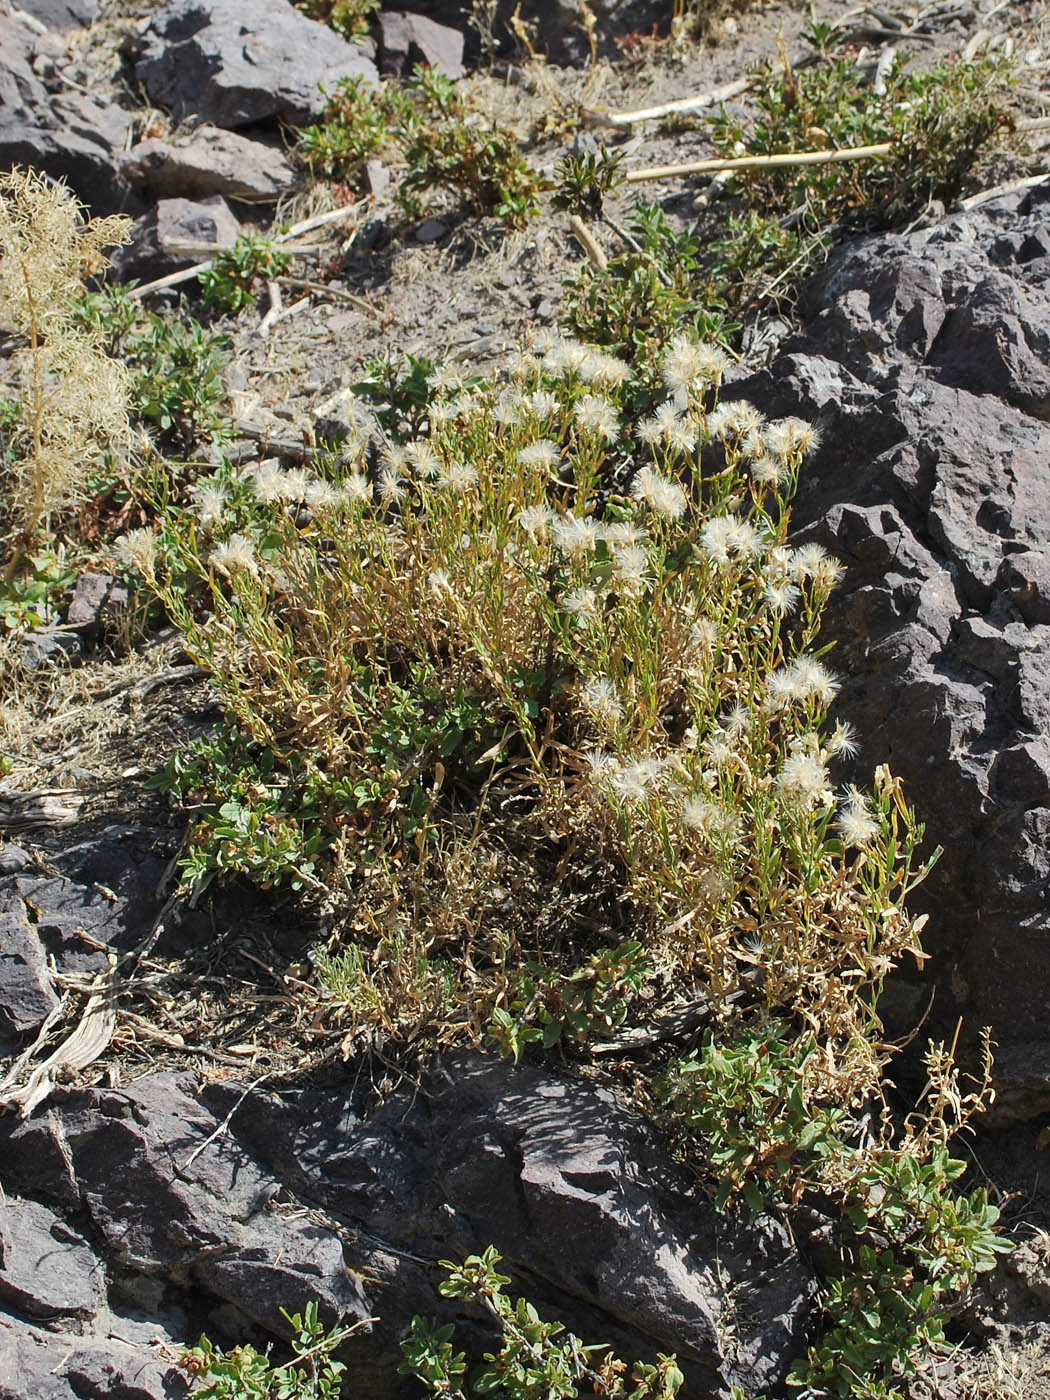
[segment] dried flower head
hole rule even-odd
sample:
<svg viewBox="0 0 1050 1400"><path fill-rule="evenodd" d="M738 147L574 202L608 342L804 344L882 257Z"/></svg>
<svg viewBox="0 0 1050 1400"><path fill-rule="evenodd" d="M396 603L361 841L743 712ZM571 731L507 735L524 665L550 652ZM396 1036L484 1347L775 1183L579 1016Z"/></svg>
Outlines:
<svg viewBox="0 0 1050 1400"><path fill-rule="evenodd" d="M199 481L192 489L195 505L195 512L202 525L208 528L216 524L221 520L228 498L228 490L222 485L213 481Z"/></svg>
<svg viewBox="0 0 1050 1400"><path fill-rule="evenodd" d="M518 455L519 462L524 466L548 471L552 470L557 466L560 459L560 449L556 443L547 439L541 439L521 449Z"/></svg>
<svg viewBox="0 0 1050 1400"><path fill-rule="evenodd" d="M623 721L624 711L623 704L615 683L603 676L588 681L581 686L579 692L580 703L586 712L602 730L611 731Z"/></svg>
<svg viewBox="0 0 1050 1400"><path fill-rule="evenodd" d="M119 562L127 567L135 569L146 578L152 577L155 571L157 556L157 541L153 531L147 528L139 528L129 532L117 540L114 547L114 553Z"/></svg>
<svg viewBox="0 0 1050 1400"><path fill-rule="evenodd" d="M684 515L688 501L685 491L678 483L664 477L652 467L645 465L636 472L631 485L631 494L635 499L643 501L658 514L670 519L676 519Z"/></svg>
<svg viewBox="0 0 1050 1400"><path fill-rule="evenodd" d="M879 834L879 825L864 794L851 784L847 790L834 825L846 846L865 847Z"/></svg>
<svg viewBox="0 0 1050 1400"><path fill-rule="evenodd" d="M551 527L552 538L557 548L570 557L578 557L594 551L601 535L599 523L590 517L563 515L556 518Z"/></svg>
<svg viewBox="0 0 1050 1400"><path fill-rule="evenodd" d="M597 395L588 394L582 396L574 406L573 417L578 427L583 431L592 432L610 442L615 441L620 431L620 425L614 406L609 400Z"/></svg>
<svg viewBox="0 0 1050 1400"><path fill-rule="evenodd" d="M248 537L238 532L231 534L227 541L217 544L212 550L208 558L211 566L230 578L241 572L257 573L257 564L254 545Z"/></svg>

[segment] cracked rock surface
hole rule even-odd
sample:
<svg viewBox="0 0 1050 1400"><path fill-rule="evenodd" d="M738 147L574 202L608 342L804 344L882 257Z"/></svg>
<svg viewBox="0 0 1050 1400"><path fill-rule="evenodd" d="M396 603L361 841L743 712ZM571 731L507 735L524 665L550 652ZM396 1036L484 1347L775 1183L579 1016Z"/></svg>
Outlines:
<svg viewBox="0 0 1050 1400"><path fill-rule="evenodd" d="M902 1026L913 1026L936 982L932 1030L949 1038L960 1013L971 1035L987 1023L995 1037L999 1121L1034 1117L1050 1110L1050 1053L1045 1034L1045 988L1050 975L1050 749L1050 256L1050 195L1031 189L909 233L857 239L842 248L807 288L803 329L785 342L769 368L736 384L731 394L749 398L771 416L792 413L819 422L823 445L807 466L792 516L799 538L819 540L848 567L827 611L824 634L837 642L831 660L844 685L835 710L855 724L863 744L857 769L864 778L879 761L901 776L927 824L927 851L939 843L944 853L912 906L931 915L924 945L934 956L923 987L898 978L886 1005Z"/></svg>

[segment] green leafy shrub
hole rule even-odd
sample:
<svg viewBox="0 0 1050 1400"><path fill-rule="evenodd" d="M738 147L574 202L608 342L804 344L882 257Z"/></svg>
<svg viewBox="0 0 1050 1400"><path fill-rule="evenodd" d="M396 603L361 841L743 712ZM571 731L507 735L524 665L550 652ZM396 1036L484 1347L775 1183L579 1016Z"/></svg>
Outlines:
<svg viewBox="0 0 1050 1400"><path fill-rule="evenodd" d="M606 1396L611 1400L672 1400L685 1381L672 1356L660 1356L656 1364L635 1363L630 1370L603 1344L584 1344L557 1322L543 1322L535 1308L524 1299L512 1300L503 1291L511 1279L497 1271L501 1256L490 1246L482 1255L469 1257L461 1266L443 1260L449 1275L439 1290L445 1297L461 1299L484 1310L500 1329L501 1347L485 1356L469 1377L469 1393L476 1395L496 1395L512 1400L572 1400L581 1394ZM453 1350L454 1324L438 1326L416 1317L402 1346L403 1360L398 1370L421 1381L429 1394L465 1400L466 1356Z"/></svg>
<svg viewBox="0 0 1050 1400"><path fill-rule="evenodd" d="M544 183L525 159L512 135L496 124L484 121L472 112L452 81L433 69L417 68L405 88L387 84L375 89L354 78L340 81L330 98L322 121L301 131L298 150L312 172L341 180L356 180L365 159L388 146L406 163L398 185L398 198L409 217L417 217L424 211L420 196L433 189L458 191L476 211L493 213L510 224L521 225L538 210L538 196Z"/></svg>
<svg viewBox="0 0 1050 1400"><path fill-rule="evenodd" d="M803 279L849 229L893 227L908 222L935 201L952 202L963 194L980 157L1009 123L1001 105L1008 72L1001 62L943 62L927 71L909 71L902 56L887 74L883 91L859 83L854 61L842 59L795 71L771 65L752 91L761 115L751 124L724 112L710 124L717 150L724 156L759 155L893 143L887 156L834 164L753 169L733 173L730 187L743 201L711 243L709 271L714 290L740 314L749 306L790 300Z"/></svg>
<svg viewBox="0 0 1050 1400"><path fill-rule="evenodd" d="M333 1353L356 1328L326 1330L319 1319L317 1302L311 1301L302 1314L289 1315L282 1307L281 1312L293 1330L293 1360L279 1365L250 1345L240 1346L226 1353L218 1352L207 1337L202 1336L198 1345L185 1353L181 1364L197 1381L193 1393L197 1400L337 1400L341 1393L346 1365L334 1359Z"/></svg>
<svg viewBox="0 0 1050 1400"><path fill-rule="evenodd" d="M703 274L701 241L695 232L672 230L661 207L639 204L626 224L639 247L611 257L603 270L585 264L566 286L563 304L564 325L568 333L636 362L649 360L650 378L654 378L660 354L674 333L691 333L702 339L728 337L734 330L711 295Z"/></svg>
<svg viewBox="0 0 1050 1400"><path fill-rule="evenodd" d="M693 1143L719 1183L715 1202L723 1209L740 1196L753 1211L806 1204L833 1215L836 1264L824 1275L821 1300L824 1328L789 1381L807 1397L837 1396L857 1400L901 1400L900 1384L942 1344L948 1302L969 1290L977 1275L994 1267L996 1255L1010 1247L994 1233L998 1214L983 1188L959 1196L950 1189L966 1164L950 1156L945 1141L987 1100L988 1076L976 1091L964 1096L944 1047L931 1047L927 1057L929 1085L925 1115L913 1115L896 1138L886 1112L877 1136L866 1129L863 1117L819 1090L821 1050L815 1035L798 1035L785 1022L771 1021L759 1030L747 1029L725 1044L709 1033L700 1052L674 1062L657 1087L677 1139Z"/></svg>
<svg viewBox="0 0 1050 1400"><path fill-rule="evenodd" d="M238 237L233 247L218 254L209 267L198 274L198 281L202 289L204 304L207 308L223 312L236 313L254 301L259 280L271 280L286 271L291 256L272 241L256 232L249 232Z"/></svg>
<svg viewBox="0 0 1050 1400"><path fill-rule="evenodd" d="M351 40L367 37L372 17L379 8L380 0L296 0L296 7L310 18L326 23L329 27Z"/></svg>
<svg viewBox="0 0 1050 1400"><path fill-rule="evenodd" d="M225 336L212 334L190 315L169 318L147 311L124 287L116 286L83 296L76 309L78 319L101 337L111 356L123 358L131 374L128 408L133 418L160 431L161 444L188 452L200 442L219 442L227 432L227 420L222 411L228 393L221 373L227 362Z"/></svg>

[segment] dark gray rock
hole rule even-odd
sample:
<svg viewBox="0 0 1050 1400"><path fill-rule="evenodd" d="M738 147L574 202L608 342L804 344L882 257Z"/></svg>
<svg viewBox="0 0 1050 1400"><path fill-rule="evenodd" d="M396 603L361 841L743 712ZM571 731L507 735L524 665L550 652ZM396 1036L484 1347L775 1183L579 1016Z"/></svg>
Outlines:
<svg viewBox="0 0 1050 1400"><path fill-rule="evenodd" d="M15 164L29 165L67 183L94 214L107 214L123 210L135 214L143 207L120 177L119 164L125 146L129 115L116 105L71 91L52 96L35 75L32 65L33 35L10 19L0 15L0 162L5 168Z"/></svg>
<svg viewBox="0 0 1050 1400"><path fill-rule="evenodd" d="M83 1213L108 1276L138 1279L128 1286L144 1305L164 1294L233 1308L242 1340L249 1320L273 1335L288 1336L279 1307L295 1312L316 1298L326 1325L378 1318L343 1344L356 1396L376 1400L415 1395L417 1386L397 1374L400 1340L412 1315L460 1320L462 1343L478 1351L491 1342L484 1317L466 1318L439 1294L440 1260L497 1245L519 1290L588 1340L601 1336L624 1355L654 1358L656 1351L676 1350L695 1400L720 1395L733 1382L754 1393L777 1383L801 1347L811 1294L810 1281L783 1227L769 1218L748 1222L718 1215L671 1161L643 1120L610 1093L531 1069L462 1053L434 1068L416 1094L397 1094L370 1118L360 1110L352 1087L270 1094L222 1081L200 1086L192 1075L157 1074L119 1090L58 1090L49 1108L30 1123L0 1116L0 1184L8 1193L29 1183L36 1196ZM61 1372L77 1394L118 1394L116 1360L89 1337L66 1347ZM38 1342L24 1335L16 1342L35 1377ZM38 1206L34 1225L54 1230L54 1216Z"/></svg>
<svg viewBox="0 0 1050 1400"><path fill-rule="evenodd" d="M190 117L231 130L274 119L293 126L307 123L324 108L321 87L331 90L342 77L359 76L372 83L377 78L375 67L362 48L348 43L327 26L308 19L286 0L271 0L264 6L246 7L241 0L173 0L152 17L147 28L132 49L135 75L154 101L171 111L177 122Z"/></svg>
<svg viewBox="0 0 1050 1400"><path fill-rule="evenodd" d="M998 1044L999 1115L1035 1115L1050 1109L1045 1043L1045 984L1050 975L1050 823L1045 736L1050 730L1050 342L1050 195L1035 191L1012 196L919 232L854 240L813 280L801 305L807 321L770 368L733 387L773 416L792 412L820 423L824 442L805 471L792 516L797 537L819 540L848 566L826 616L825 635L837 642L832 662L844 683L834 713L855 723L863 739L859 776L885 760L903 779L928 828L927 850L939 843L945 854L911 904L931 917L924 943L934 956L925 976L938 986L929 1031L950 1036L961 1013L971 1036L988 1023ZM930 989L906 974L891 988L886 1004L904 1030L924 1008Z"/></svg>
<svg viewBox="0 0 1050 1400"><path fill-rule="evenodd" d="M238 222L221 195L212 195L198 201L176 198L159 200L152 211L136 222L129 243L113 257L114 274L123 279L152 280L203 261L234 245L241 229Z"/></svg>
<svg viewBox="0 0 1050 1400"><path fill-rule="evenodd" d="M60 626L47 626L26 633L18 642L19 663L29 670L38 670L57 665L67 665L80 657L83 649L82 639L77 631Z"/></svg>
<svg viewBox="0 0 1050 1400"><path fill-rule="evenodd" d="M30 15L51 30L62 31L86 27L98 18L100 10L99 0L18 0L17 8Z"/></svg>
<svg viewBox="0 0 1050 1400"><path fill-rule="evenodd" d="M8 1200L0 1205L0 1300L21 1312L35 1318L72 1317L86 1319L95 1316L104 1302L104 1288L98 1264L86 1241L49 1210L33 1201Z"/></svg>
<svg viewBox="0 0 1050 1400"><path fill-rule="evenodd" d="M24 1035L37 1029L58 1004L47 965L45 950L35 929L27 917L25 906L17 896L7 895L0 899L0 1033L11 1035Z"/></svg>
<svg viewBox="0 0 1050 1400"><path fill-rule="evenodd" d="M179 196L189 198L218 194L228 199L251 202L274 201L295 187L297 180L295 169L279 144L252 139L206 124L196 129L191 140L179 145L156 139L143 141L133 148L122 162L121 173L128 183L157 197Z"/></svg>
<svg viewBox="0 0 1050 1400"><path fill-rule="evenodd" d="M27 850L10 842L0 844L0 878L20 872L32 864L32 857Z"/></svg>
<svg viewBox="0 0 1050 1400"><path fill-rule="evenodd" d="M248 1154L235 1139L219 1133L209 1142L219 1123L198 1098L192 1076L158 1075L137 1081L126 1090L75 1096L76 1111L62 1116L78 1192L120 1266L196 1288L203 1287L273 1332L289 1334L278 1308L300 1312L311 1299L317 1300L328 1323L340 1318L350 1322L371 1317L360 1280L347 1273L339 1236L300 1217L282 1217L269 1209L280 1183Z"/></svg>
<svg viewBox="0 0 1050 1400"><path fill-rule="evenodd" d="M397 11L384 11L380 16L380 65L382 73L399 76L408 75L418 63L436 69L452 79L458 79L464 75L464 36L460 30L438 23L424 15Z"/></svg>
<svg viewBox="0 0 1050 1400"><path fill-rule="evenodd" d="M47 1107L23 1122L11 1116L0 1120L0 1184L5 1191L27 1195L63 1208L77 1208L80 1203L80 1194L74 1179L72 1159L66 1142L61 1115Z"/></svg>
<svg viewBox="0 0 1050 1400"><path fill-rule="evenodd" d="M137 1347L110 1336L79 1336L66 1333L46 1333L0 1312L0 1400L183 1400L191 1394L188 1376L144 1337ZM163 1328L155 1324L151 1330L157 1342L169 1342ZM120 1319L118 1329L122 1334L128 1330L127 1319ZM167 1346L169 1357L175 1349Z"/></svg>
<svg viewBox="0 0 1050 1400"><path fill-rule="evenodd" d="M367 1122L359 1118L349 1092L282 1096L282 1103L258 1094L239 1109L230 1130L298 1196L317 1203L350 1230L385 1243L368 1267L388 1270L375 1307L381 1319L362 1352L381 1392L389 1393L397 1352L397 1330L411 1311L442 1312L432 1280L399 1256L460 1257L495 1244L513 1275L527 1277L530 1296L586 1337L599 1335L632 1356L675 1349L687 1374L691 1395L711 1395L730 1382L754 1393L777 1382L798 1347L809 1304L808 1280L784 1230L770 1219L738 1224L715 1214L707 1200L692 1190L639 1117L607 1092L535 1070L466 1054L450 1057L424 1081L420 1095L394 1096ZM213 1084L201 1096L223 1117L237 1090ZM740 1306L733 1348L725 1341L725 1312L731 1292Z"/></svg>

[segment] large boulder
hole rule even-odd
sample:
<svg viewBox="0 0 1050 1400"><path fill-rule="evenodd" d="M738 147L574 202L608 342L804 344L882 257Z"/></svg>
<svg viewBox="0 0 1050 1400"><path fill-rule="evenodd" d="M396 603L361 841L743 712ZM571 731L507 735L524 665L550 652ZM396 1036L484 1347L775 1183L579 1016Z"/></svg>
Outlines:
<svg viewBox="0 0 1050 1400"><path fill-rule="evenodd" d="M155 14L132 48L135 75L154 101L169 110L178 122L190 117L225 128L236 129L275 119L293 126L307 123L323 109L322 87L330 91L342 77L361 77L373 83L378 75L367 51L346 41L327 26L308 19L287 0L271 0L263 6L246 6L242 0L172 0Z"/></svg>
<svg viewBox="0 0 1050 1400"><path fill-rule="evenodd" d="M960 1014L971 1036L988 1023L997 1042L998 1113L1004 1119L1050 1111L1050 1040L1046 1037L1045 986L1050 976L1050 750L1050 222L1050 192L1035 188L907 234L860 238L843 248L813 280L802 305L804 324L768 369L732 386L731 395L748 398L770 415L796 413L820 424L823 444L806 468L792 517L799 538L818 539L848 567L827 613L825 636L837 643L831 659L843 682L835 714L856 724L862 738L861 776L885 760L902 778L927 827L926 851L943 846L941 861L911 903L931 915L926 940L936 993L929 1030L950 1036ZM899 1031L920 1018L930 988L905 974L891 989L885 1005Z"/></svg>

